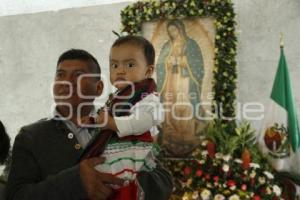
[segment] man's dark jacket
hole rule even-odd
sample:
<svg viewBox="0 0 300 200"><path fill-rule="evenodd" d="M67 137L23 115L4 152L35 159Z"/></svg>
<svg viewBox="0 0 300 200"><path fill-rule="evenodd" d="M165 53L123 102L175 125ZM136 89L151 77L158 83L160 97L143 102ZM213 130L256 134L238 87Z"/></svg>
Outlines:
<svg viewBox="0 0 300 200"><path fill-rule="evenodd" d="M76 137L72 137L71 131L66 128L65 124L61 121L51 119L49 120L42 120L33 124L23 127L15 140L13 149L11 170L8 178L7 191L7 200L73 200L86 199L86 193L81 182L79 172L78 160L83 150L78 144ZM163 169L159 167L151 172L141 172L138 177L139 182L143 189L147 200L164 200L168 198L172 190L172 183L170 175Z"/></svg>

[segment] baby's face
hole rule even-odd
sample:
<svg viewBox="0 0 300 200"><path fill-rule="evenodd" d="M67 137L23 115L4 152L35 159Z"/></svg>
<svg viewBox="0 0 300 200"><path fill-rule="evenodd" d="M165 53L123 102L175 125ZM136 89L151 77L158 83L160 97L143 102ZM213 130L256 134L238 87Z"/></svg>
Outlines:
<svg viewBox="0 0 300 200"><path fill-rule="evenodd" d="M128 43L127 45L126 43L111 48L110 55L110 81L116 88L120 90L124 88L131 83L138 82L152 76L153 66L147 66L147 63L142 47Z"/></svg>

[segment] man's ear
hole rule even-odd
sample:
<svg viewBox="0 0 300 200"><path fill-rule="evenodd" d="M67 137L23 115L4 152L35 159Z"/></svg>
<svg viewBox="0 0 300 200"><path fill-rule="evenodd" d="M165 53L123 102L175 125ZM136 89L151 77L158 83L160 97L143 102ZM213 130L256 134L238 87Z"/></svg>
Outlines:
<svg viewBox="0 0 300 200"><path fill-rule="evenodd" d="M96 93L97 91L97 96L101 96L101 95L103 91L103 84L102 80L98 80L100 81L97 81L97 85L96 88L97 86L96 91L97 89Z"/></svg>
<svg viewBox="0 0 300 200"><path fill-rule="evenodd" d="M153 74L154 70L154 65L151 65L147 66L146 76L147 78L151 78Z"/></svg>

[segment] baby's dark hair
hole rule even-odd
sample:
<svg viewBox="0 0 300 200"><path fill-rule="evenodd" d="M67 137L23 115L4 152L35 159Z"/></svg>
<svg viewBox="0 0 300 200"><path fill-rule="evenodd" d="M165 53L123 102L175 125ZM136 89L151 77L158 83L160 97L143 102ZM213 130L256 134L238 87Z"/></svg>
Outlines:
<svg viewBox="0 0 300 200"><path fill-rule="evenodd" d="M0 165L5 163L7 157L9 152L10 146L10 139L7 133L6 132L5 128L1 121L0 122Z"/></svg>
<svg viewBox="0 0 300 200"><path fill-rule="evenodd" d="M80 49L71 49L61 54L57 62L57 66L62 62L65 60L72 60L74 59L84 61L88 63L89 65L90 70L94 73L100 75L101 73L101 71L100 66L96 58L88 52L84 50ZM97 77L98 81L100 78L101 77Z"/></svg>
<svg viewBox="0 0 300 200"><path fill-rule="evenodd" d="M153 46L150 41L149 41L143 37L139 36L127 35L129 36L124 36L120 37L113 43L112 47L115 47L124 44L131 44L139 46L144 50L144 54L147 62L147 65L154 65L155 59L155 51Z"/></svg>

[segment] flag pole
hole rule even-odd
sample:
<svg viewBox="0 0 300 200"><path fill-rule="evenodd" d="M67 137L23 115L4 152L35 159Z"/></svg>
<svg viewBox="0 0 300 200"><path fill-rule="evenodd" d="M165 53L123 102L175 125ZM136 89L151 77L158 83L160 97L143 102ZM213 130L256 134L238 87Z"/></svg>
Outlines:
<svg viewBox="0 0 300 200"><path fill-rule="evenodd" d="M280 36L280 48L283 48L284 47L283 34L281 31Z"/></svg>

